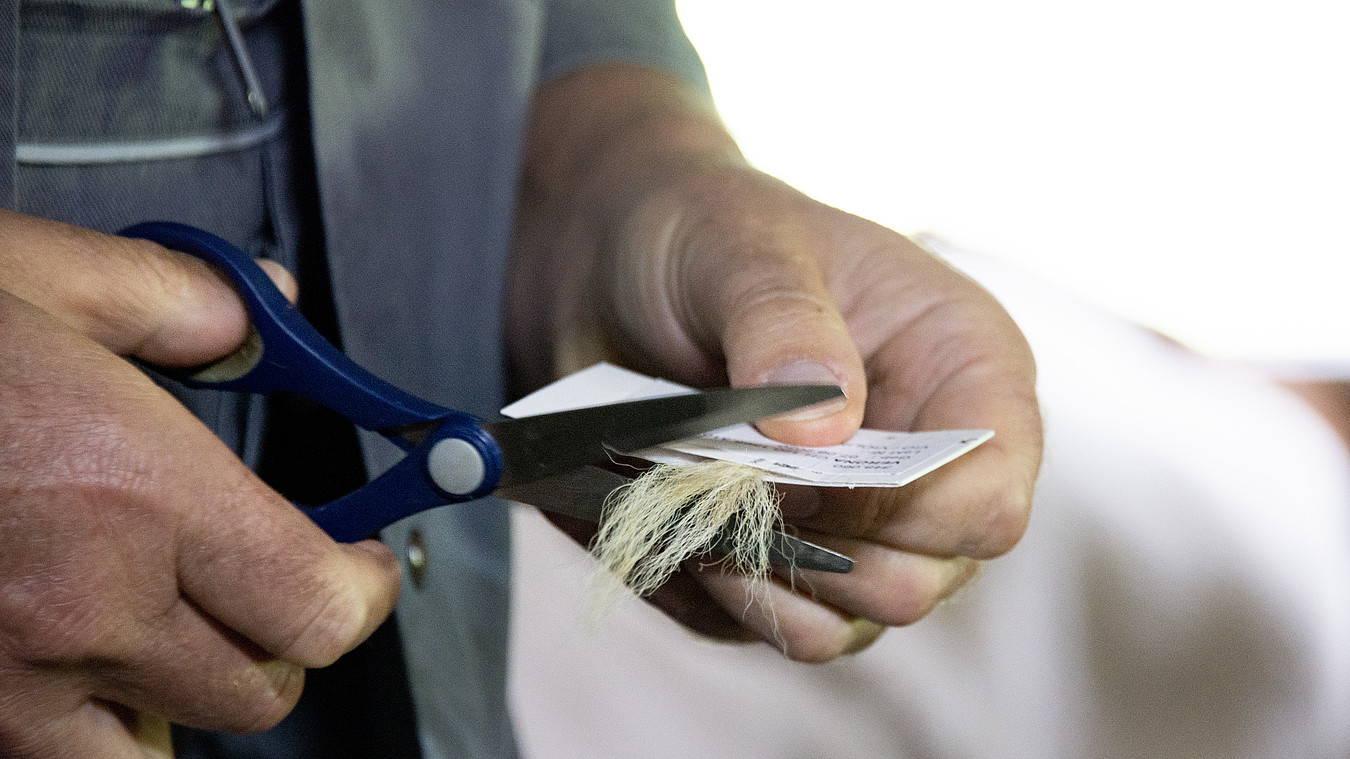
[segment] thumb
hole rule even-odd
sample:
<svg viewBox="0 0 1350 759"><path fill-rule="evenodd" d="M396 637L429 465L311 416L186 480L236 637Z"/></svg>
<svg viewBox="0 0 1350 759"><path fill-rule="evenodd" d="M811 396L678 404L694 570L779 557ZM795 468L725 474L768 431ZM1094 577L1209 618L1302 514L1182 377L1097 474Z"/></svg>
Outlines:
<svg viewBox="0 0 1350 759"><path fill-rule="evenodd" d="M758 422L757 426L766 436L794 445L829 445L844 442L860 428L865 407L866 381L862 362L841 316L829 296L818 270L788 249L763 250L752 264L712 273L705 281L716 285L696 288L703 294L694 297L720 341L732 386L819 384L840 386L846 398L821 403Z"/></svg>
<svg viewBox="0 0 1350 759"><path fill-rule="evenodd" d="M0 210L0 288L32 303L113 352L138 357L161 366L192 366L218 359L236 348L247 334L248 317L244 305L225 278L203 262L144 240L128 239ZM264 266L283 292L294 295L295 282L279 265Z"/></svg>
<svg viewBox="0 0 1350 759"><path fill-rule="evenodd" d="M688 339L701 346L705 355L722 355L732 386L775 384L832 384L842 387L847 398L824 403L757 423L763 433L789 445L828 445L843 442L859 429L865 410L867 385L862 358L829 288L828 258L817 255L812 235L801 229L794 215L773 208L739 207L732 201L707 214L669 248L676 261L665 270L678 273L666 296L672 301L666 313L676 314ZM753 205L753 193L737 196Z"/></svg>

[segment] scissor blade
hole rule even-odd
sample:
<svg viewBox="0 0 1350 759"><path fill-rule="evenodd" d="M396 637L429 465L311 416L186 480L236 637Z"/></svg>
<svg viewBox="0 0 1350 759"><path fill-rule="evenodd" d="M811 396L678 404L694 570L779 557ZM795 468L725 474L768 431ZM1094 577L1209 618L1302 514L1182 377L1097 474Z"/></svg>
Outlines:
<svg viewBox="0 0 1350 759"><path fill-rule="evenodd" d="M796 569L806 569L836 573L850 573L854 565L854 561L845 555L781 531L774 531L769 551L770 562L775 566L787 566ZM733 543L729 535L725 532L709 547L712 552L724 555L731 553Z"/></svg>
<svg viewBox="0 0 1350 759"><path fill-rule="evenodd" d="M832 386L769 386L752 388L720 389L574 410L496 422L484 426L501 447L504 466L499 487L506 487L557 474L582 465L606 459L611 454L629 454L649 447L678 440L736 424L750 422L843 396L840 388Z"/></svg>
<svg viewBox="0 0 1350 759"><path fill-rule="evenodd" d="M556 513L564 514L597 523L601 520L605 501L613 491L631 481L628 477L592 466L583 466L562 474L496 490L496 495ZM838 573L849 573L854 565L851 558L783 532L775 532L770 550L770 560L773 565ZM726 554L731 546L729 535L723 534L708 547L710 551Z"/></svg>

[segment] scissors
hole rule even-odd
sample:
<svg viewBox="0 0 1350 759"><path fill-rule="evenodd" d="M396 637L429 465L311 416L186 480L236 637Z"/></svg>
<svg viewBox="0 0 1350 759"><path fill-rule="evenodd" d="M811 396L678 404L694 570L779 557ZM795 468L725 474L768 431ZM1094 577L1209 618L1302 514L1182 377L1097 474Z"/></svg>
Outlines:
<svg viewBox="0 0 1350 759"><path fill-rule="evenodd" d="M403 459L364 486L327 504L298 507L334 539L348 543L372 536L382 528L425 509L475 500L492 494L598 523L610 494L631 478L595 465L645 449L735 424L746 423L838 397L843 391L834 386L779 386L721 389L485 423L472 416L411 395L376 377L326 341L281 293L255 261L227 241L188 225L155 221L128 227L120 235L149 240L208 262L226 275L246 305L251 330L242 346L227 357L204 367L168 373L192 387L259 393L289 390L321 403L366 430L377 432L406 452ZM778 530L770 553L775 564L842 573L852 570L852 559ZM709 551L726 553L727 535L710 543Z"/></svg>

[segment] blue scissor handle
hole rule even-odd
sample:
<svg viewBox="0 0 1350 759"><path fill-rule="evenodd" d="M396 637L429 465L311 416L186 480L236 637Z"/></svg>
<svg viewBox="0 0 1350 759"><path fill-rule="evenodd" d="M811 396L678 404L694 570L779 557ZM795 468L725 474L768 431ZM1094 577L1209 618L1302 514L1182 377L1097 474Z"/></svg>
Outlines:
<svg viewBox="0 0 1350 759"><path fill-rule="evenodd" d="M303 509L334 539L348 542L368 537L381 528L410 515L440 505L479 498L494 490L503 468L500 447L473 417L418 398L376 377L336 349L312 327L249 256L225 240L189 225L159 221L137 224L121 231L121 236L146 239L206 261L225 273L247 306L253 332L241 351L209 367L178 378L189 386L258 393L282 390L295 392L331 408L364 429L382 432L417 423L440 422L415 447L397 435L385 435L409 453L403 460L365 486L344 497L322 506Z"/></svg>
<svg viewBox="0 0 1350 759"><path fill-rule="evenodd" d="M453 416L447 419L424 441L411 449L405 457L384 473L356 491L327 504L302 510L334 539L344 543L368 538L382 528L413 514L450 503L469 501L488 495L495 489L503 468L500 448L492 437L468 415L452 412Z"/></svg>
<svg viewBox="0 0 1350 759"><path fill-rule="evenodd" d="M208 371L181 378L188 386L261 393L283 390L298 392L336 411L364 429L377 431L441 418L452 412L401 390L370 374L327 342L277 289L262 269L248 256L225 240L191 226L176 223L155 221L135 225L120 232L121 236L146 239L206 261L225 273L246 305L260 345L253 344L255 362L238 375L221 377Z"/></svg>

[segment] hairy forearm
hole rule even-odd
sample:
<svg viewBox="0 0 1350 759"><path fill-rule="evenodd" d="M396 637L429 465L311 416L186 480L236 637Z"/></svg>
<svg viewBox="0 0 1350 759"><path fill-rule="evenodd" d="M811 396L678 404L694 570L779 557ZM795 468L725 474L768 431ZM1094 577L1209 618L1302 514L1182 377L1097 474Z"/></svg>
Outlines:
<svg viewBox="0 0 1350 759"><path fill-rule="evenodd" d="M508 285L507 339L515 380L522 389L535 386L574 367L576 351L567 346L566 336L583 317L577 305L589 297L593 271L606 243L652 192L702 168L744 159L705 96L669 74L634 66L609 65L586 68L549 84L536 95L525 148L519 207Z"/></svg>

